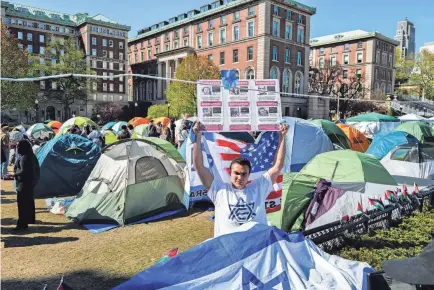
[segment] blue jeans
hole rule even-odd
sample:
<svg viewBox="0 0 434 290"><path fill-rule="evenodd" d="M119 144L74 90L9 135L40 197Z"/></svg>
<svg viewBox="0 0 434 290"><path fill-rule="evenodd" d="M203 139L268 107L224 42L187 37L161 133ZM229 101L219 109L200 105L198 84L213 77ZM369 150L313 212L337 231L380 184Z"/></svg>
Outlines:
<svg viewBox="0 0 434 290"><path fill-rule="evenodd" d="M1 163L1 176L3 176L7 174L8 173L8 169L9 159L10 151L5 151L6 158L6 162Z"/></svg>

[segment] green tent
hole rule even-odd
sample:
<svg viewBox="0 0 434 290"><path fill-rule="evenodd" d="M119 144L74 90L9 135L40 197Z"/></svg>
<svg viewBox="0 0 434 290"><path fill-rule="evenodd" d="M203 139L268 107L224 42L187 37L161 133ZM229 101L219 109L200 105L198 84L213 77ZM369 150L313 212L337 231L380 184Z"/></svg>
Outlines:
<svg viewBox="0 0 434 290"><path fill-rule="evenodd" d="M177 162L180 163L184 163L185 161L181 155L175 147L169 142L160 138L152 137L147 137L142 139L143 140L158 145L158 149L162 150L166 153Z"/></svg>
<svg viewBox="0 0 434 290"><path fill-rule="evenodd" d="M105 147L101 156L79 195L69 207L65 215L80 224L93 223L115 224L124 225L149 217L183 208L184 193L182 164L176 161L167 153L166 149L151 140L141 140L125 139Z"/></svg>
<svg viewBox="0 0 434 290"><path fill-rule="evenodd" d="M348 138L344 132L334 123L332 121L321 119L310 119L309 122L323 129L323 130L332 142L334 145L338 145L340 147L344 149L351 149L351 144Z"/></svg>
<svg viewBox="0 0 434 290"><path fill-rule="evenodd" d="M417 138L420 142L428 141L429 142L433 142L434 138L432 134L430 126L424 122L418 121L408 121L410 122L405 122L400 125L393 130L396 131L402 131L410 134Z"/></svg>
<svg viewBox="0 0 434 290"><path fill-rule="evenodd" d="M348 118L346 122L399 122L400 120L392 116L380 114L378 113L368 113L364 114L361 114L357 116Z"/></svg>

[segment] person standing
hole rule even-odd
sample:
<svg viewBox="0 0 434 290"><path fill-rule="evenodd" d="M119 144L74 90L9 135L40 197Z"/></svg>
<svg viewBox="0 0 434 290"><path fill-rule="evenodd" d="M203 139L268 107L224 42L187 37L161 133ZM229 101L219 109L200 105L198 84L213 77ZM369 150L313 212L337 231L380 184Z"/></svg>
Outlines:
<svg viewBox="0 0 434 290"><path fill-rule="evenodd" d="M208 191L208 196L215 205L214 237L233 232L239 226L248 222L253 221L267 225L265 202L267 196L273 189L273 185L276 181L284 165L286 147L285 136L288 131L288 125L283 125L278 133L279 137L275 160L272 167L260 177L249 183L249 177L252 169L250 161L248 159L240 157L233 160L230 165L230 173L231 183L225 183L214 178L210 171L203 165L203 155L201 145L202 134L199 129L199 122L196 122L193 131L197 136L193 151L193 165L203 185Z"/></svg>
<svg viewBox="0 0 434 290"><path fill-rule="evenodd" d="M40 172L39 162L34 154L30 143L24 139L18 142L17 151L20 156L14 167L15 179L17 196L18 214L18 221L15 230L23 230L28 228L28 224L35 224L35 213L34 190L39 180Z"/></svg>
<svg viewBox="0 0 434 290"><path fill-rule="evenodd" d="M171 141L170 142L174 144L175 144L175 131L176 127L175 120L176 119L172 118L170 124L171 137Z"/></svg>
<svg viewBox="0 0 434 290"><path fill-rule="evenodd" d="M104 139L102 134L97 130L95 126L92 126L92 130L90 134L88 135L88 139L99 146L101 148L103 147Z"/></svg>
<svg viewBox="0 0 434 290"><path fill-rule="evenodd" d="M121 128L121 132L120 130L118 134L117 133L117 137L119 140L128 139L131 137L128 129L126 125L124 125Z"/></svg>
<svg viewBox="0 0 434 290"><path fill-rule="evenodd" d="M8 126L7 124L2 124L1 127L0 131L1 135L1 149L4 155L4 162L2 158L1 165L1 178L4 179L8 178L8 169L10 150L10 141L9 136L7 131L9 127Z"/></svg>

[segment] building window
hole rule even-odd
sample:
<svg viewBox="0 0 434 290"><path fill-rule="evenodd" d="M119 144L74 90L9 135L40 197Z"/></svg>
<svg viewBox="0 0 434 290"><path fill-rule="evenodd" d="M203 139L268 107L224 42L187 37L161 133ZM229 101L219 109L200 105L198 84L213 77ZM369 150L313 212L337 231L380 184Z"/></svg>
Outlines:
<svg viewBox="0 0 434 290"><path fill-rule="evenodd" d="M290 63L290 50L291 49L287 48L285 50L285 63Z"/></svg>
<svg viewBox="0 0 434 290"><path fill-rule="evenodd" d="M119 70L123 71L123 64L121 63L119 63Z"/></svg>
<svg viewBox="0 0 434 290"><path fill-rule="evenodd" d="M350 50L350 45L351 44L347 43L345 44L344 45L344 51L346 51Z"/></svg>
<svg viewBox="0 0 434 290"><path fill-rule="evenodd" d="M246 75L246 79L254 79L255 77L253 69L248 69Z"/></svg>
<svg viewBox="0 0 434 290"><path fill-rule="evenodd" d="M45 59L42 57L40 57L40 64L43 64L41 65L45 64Z"/></svg>
<svg viewBox="0 0 434 290"><path fill-rule="evenodd" d="M272 67L270 71L270 79L278 79L278 71L276 67Z"/></svg>
<svg viewBox="0 0 434 290"><path fill-rule="evenodd" d="M324 54L325 50L324 47L321 47L320 50L320 54Z"/></svg>
<svg viewBox="0 0 434 290"><path fill-rule="evenodd" d="M202 48L202 37L203 36L199 35L197 37L197 48L200 49Z"/></svg>
<svg viewBox="0 0 434 290"><path fill-rule="evenodd" d="M109 51L109 58L112 59L113 59L113 51Z"/></svg>
<svg viewBox="0 0 434 290"><path fill-rule="evenodd" d="M107 50L103 50L102 53L103 53L103 57L107 57ZM137 59L138 58L134 59L137 60Z"/></svg>
<svg viewBox="0 0 434 290"><path fill-rule="evenodd" d="M109 87L111 92L115 91L114 90L114 85L112 82Z"/></svg>
<svg viewBox="0 0 434 290"><path fill-rule="evenodd" d="M174 49L177 49L178 47L178 42L176 39L174 42Z"/></svg>
<svg viewBox="0 0 434 290"><path fill-rule="evenodd" d="M97 61L96 60L92 60L92 68L97 68Z"/></svg>
<svg viewBox="0 0 434 290"><path fill-rule="evenodd" d="M302 63L302 54L299 50L297 53L297 65L300 65L301 67Z"/></svg>
<svg viewBox="0 0 434 290"><path fill-rule="evenodd" d="M286 19L288 20L292 20L292 12L290 10L286 10Z"/></svg>
<svg viewBox="0 0 434 290"><path fill-rule="evenodd" d="M30 43L27 47L28 54L29 53L33 53L33 47Z"/></svg>
<svg viewBox="0 0 434 290"><path fill-rule="evenodd" d="M119 48L122 49L124 48L124 44L121 40L121 42L119 42Z"/></svg>
<svg viewBox="0 0 434 290"><path fill-rule="evenodd" d="M103 83L103 91L107 91L107 83ZM104 79L105 79L105 78L104 77Z"/></svg>
<svg viewBox="0 0 434 290"><path fill-rule="evenodd" d="M97 45L97 41L96 37L92 37L92 45Z"/></svg>
<svg viewBox="0 0 434 290"><path fill-rule="evenodd" d="M240 19L239 11L235 11L237 12L234 12L234 20L236 21Z"/></svg>
<svg viewBox="0 0 434 290"><path fill-rule="evenodd" d="M18 39L22 40L23 38L23 32L18 32L17 37Z"/></svg>
<svg viewBox="0 0 434 290"><path fill-rule="evenodd" d="M169 51L169 44L165 44L165 51Z"/></svg>
<svg viewBox="0 0 434 290"><path fill-rule="evenodd" d="M297 72L295 76L295 93L298 94L302 94L303 92L303 75L299 72Z"/></svg>
<svg viewBox="0 0 434 290"><path fill-rule="evenodd" d="M220 52L220 65L224 65L225 63L225 53L224 52Z"/></svg>
<svg viewBox="0 0 434 290"><path fill-rule="evenodd" d="M27 33L27 39L28 41L32 41L33 40L33 36L32 33Z"/></svg>
<svg viewBox="0 0 434 290"><path fill-rule="evenodd" d="M209 20L208 25L209 29L215 28L214 27L214 25L213 20Z"/></svg>
<svg viewBox="0 0 434 290"><path fill-rule="evenodd" d="M40 54L45 54L45 47L41 46L40 47Z"/></svg>
<svg viewBox="0 0 434 290"><path fill-rule="evenodd" d="M233 33L233 40L235 41L239 40L239 28L238 26L234 26Z"/></svg>
<svg viewBox="0 0 434 290"><path fill-rule="evenodd" d="M360 49L364 48L363 47L363 42L361 41L360 40L357 44L357 48Z"/></svg>
<svg viewBox="0 0 434 290"><path fill-rule="evenodd" d="M40 81L40 89L45 89L45 81Z"/></svg>
<svg viewBox="0 0 434 290"><path fill-rule="evenodd" d="M233 51L233 63L238 63L238 49L234 50Z"/></svg>
<svg viewBox="0 0 434 290"><path fill-rule="evenodd" d="M103 69L107 69L107 62L105 61L102 62L102 67Z"/></svg>
<svg viewBox="0 0 434 290"><path fill-rule="evenodd" d="M338 47L334 46L332 47L331 48L331 53L336 53L337 52L337 48Z"/></svg>
<svg viewBox="0 0 434 290"><path fill-rule="evenodd" d="M155 49L155 54L159 54L159 46L156 46Z"/></svg>
<svg viewBox="0 0 434 290"><path fill-rule="evenodd" d="M324 68L324 64L325 66L324 61L324 57L320 57L322 58L319 58L319 68Z"/></svg>
<svg viewBox="0 0 434 290"><path fill-rule="evenodd" d="M220 31L220 43L223 44L226 42L226 28L222 28Z"/></svg>
<svg viewBox="0 0 434 290"><path fill-rule="evenodd" d="M112 70L113 70L113 62L109 62L109 69Z"/></svg>
<svg viewBox="0 0 434 290"><path fill-rule="evenodd" d="M23 44L22 43L18 43L18 46L19 50L23 50Z"/></svg>
<svg viewBox="0 0 434 290"><path fill-rule="evenodd" d="M390 53L389 56L389 67L392 67L393 65L392 59L392 55Z"/></svg>
<svg viewBox="0 0 434 290"><path fill-rule="evenodd" d="M336 66L337 62L336 64L336 57L334 56L330 58L331 67L332 66Z"/></svg>
<svg viewBox="0 0 434 290"><path fill-rule="evenodd" d="M349 56L350 55L346 54L344 55L343 56L343 64L345 65L349 64Z"/></svg>
<svg viewBox="0 0 434 290"><path fill-rule="evenodd" d="M208 46L212 46L213 44L213 37L214 39L213 33L208 33Z"/></svg>
<svg viewBox="0 0 434 290"><path fill-rule="evenodd" d="M298 24L303 24L303 16L302 15L298 15Z"/></svg>
<svg viewBox="0 0 434 290"><path fill-rule="evenodd" d="M119 52L119 60L123 60L123 53L121 52Z"/></svg>
<svg viewBox="0 0 434 290"><path fill-rule="evenodd" d="M123 84L119 84L119 92L123 92L124 91L124 87Z"/></svg>
<svg viewBox="0 0 434 290"><path fill-rule="evenodd" d="M224 25L226 24L226 16L222 15L224 16L221 16L221 24Z"/></svg>
<svg viewBox="0 0 434 290"><path fill-rule="evenodd" d="M363 54L361 53L357 53L357 63L359 64L363 62Z"/></svg>
<svg viewBox="0 0 434 290"><path fill-rule="evenodd" d="M53 90L56 90L57 88L57 84L54 80L51 84Z"/></svg>
<svg viewBox="0 0 434 290"><path fill-rule="evenodd" d="M282 81L283 85L283 92L286 93L291 93L290 88L290 72L288 70L284 70L283 75Z"/></svg>
<svg viewBox="0 0 434 290"><path fill-rule="evenodd" d="M188 45L188 38L184 38L183 43L184 43L184 47L187 47Z"/></svg>
<svg viewBox="0 0 434 290"><path fill-rule="evenodd" d="M347 70L343 70L343 79L348 79L348 71Z"/></svg>
<svg viewBox="0 0 434 290"><path fill-rule="evenodd" d="M197 24L197 32L202 32L202 28L201 24Z"/></svg>
<svg viewBox="0 0 434 290"><path fill-rule="evenodd" d="M208 60L211 61L212 61L213 57L213 55L211 54L209 55L208 56Z"/></svg>
<svg viewBox="0 0 434 290"><path fill-rule="evenodd" d="M273 15L278 16L279 16L279 7L275 6L273 8Z"/></svg>
<svg viewBox="0 0 434 290"><path fill-rule="evenodd" d="M297 40L299 43L303 43L304 41L304 29L300 27L298 27L297 34Z"/></svg>
<svg viewBox="0 0 434 290"><path fill-rule="evenodd" d="M113 40L109 40L109 47L114 47L114 43Z"/></svg>
<svg viewBox="0 0 434 290"><path fill-rule="evenodd" d="M290 40L291 38L291 31L292 29L291 24L286 24L285 27L285 39Z"/></svg>
<svg viewBox="0 0 434 290"><path fill-rule="evenodd" d="M273 61L277 61L278 59L278 51L276 46L273 46L272 49L272 59Z"/></svg>
<svg viewBox="0 0 434 290"><path fill-rule="evenodd" d="M56 64L57 60L53 58L51 60L51 64L54 65Z"/></svg>
<svg viewBox="0 0 434 290"><path fill-rule="evenodd" d="M356 72L357 79L358 77L360 79L362 76L362 70L361 69L357 69Z"/></svg>
<svg viewBox="0 0 434 290"><path fill-rule="evenodd" d="M248 16L250 17L255 15L255 11L254 7L249 7L248 10Z"/></svg>
<svg viewBox="0 0 434 290"><path fill-rule="evenodd" d="M254 52L253 47L248 47L247 50L247 60L253 60L253 54Z"/></svg>
<svg viewBox="0 0 434 290"><path fill-rule="evenodd" d="M274 20L273 23L273 35L277 37L279 37L279 23L280 25L279 21Z"/></svg>
<svg viewBox="0 0 434 290"><path fill-rule="evenodd" d="M253 37L254 35L254 23L255 22L251 21L249 22L248 23L248 37Z"/></svg>
<svg viewBox="0 0 434 290"><path fill-rule="evenodd" d="M97 89L97 82L93 82L92 85L93 91L96 91Z"/></svg>
<svg viewBox="0 0 434 290"><path fill-rule="evenodd" d="M107 39L103 39L102 45L105 46L107 46Z"/></svg>
<svg viewBox="0 0 434 290"><path fill-rule="evenodd" d="M380 52L381 51L377 50L376 55L376 63L379 64L381 60L380 59Z"/></svg>

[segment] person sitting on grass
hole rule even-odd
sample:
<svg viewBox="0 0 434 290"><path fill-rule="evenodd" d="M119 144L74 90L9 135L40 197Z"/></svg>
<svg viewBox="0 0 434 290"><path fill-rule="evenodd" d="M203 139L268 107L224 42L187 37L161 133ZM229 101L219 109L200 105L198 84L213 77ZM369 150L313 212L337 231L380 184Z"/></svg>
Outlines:
<svg viewBox="0 0 434 290"><path fill-rule="evenodd" d="M215 237L233 232L239 226L248 222L253 221L263 224L267 224L265 205L266 196L273 190L273 185L276 181L283 167L285 158L285 136L288 131L288 125L282 125L279 135L279 141L275 160L273 166L259 178L249 184L249 178L251 171L251 164L249 160L244 158L237 158L232 161L230 165L230 171L231 183L225 183L215 179L208 169L203 165L203 155L201 145L202 134L199 129L200 123L196 122L193 131L197 136L193 151L193 165L202 183L208 191L208 196L215 205L215 211L214 234Z"/></svg>

